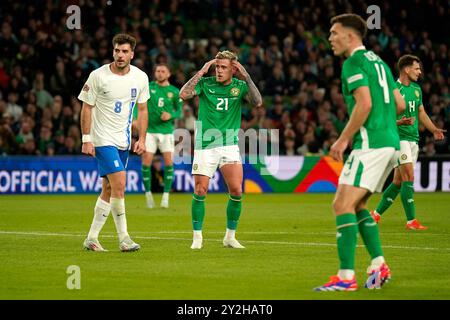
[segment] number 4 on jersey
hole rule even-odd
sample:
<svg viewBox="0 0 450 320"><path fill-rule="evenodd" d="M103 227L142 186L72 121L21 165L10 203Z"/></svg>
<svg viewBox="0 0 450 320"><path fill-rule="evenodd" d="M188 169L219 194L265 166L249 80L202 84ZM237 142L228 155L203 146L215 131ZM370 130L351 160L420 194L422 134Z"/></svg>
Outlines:
<svg viewBox="0 0 450 320"><path fill-rule="evenodd" d="M378 80L380 85L383 89L384 101L385 103L389 103L390 101L389 93L389 89L386 77L386 73L384 68L383 65L376 63L374 64L378 75Z"/></svg>

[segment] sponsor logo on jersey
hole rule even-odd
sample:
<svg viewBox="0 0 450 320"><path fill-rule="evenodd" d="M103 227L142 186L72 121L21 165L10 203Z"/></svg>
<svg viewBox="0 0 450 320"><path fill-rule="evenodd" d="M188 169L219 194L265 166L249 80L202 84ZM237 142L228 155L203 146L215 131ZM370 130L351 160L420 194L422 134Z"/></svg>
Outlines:
<svg viewBox="0 0 450 320"><path fill-rule="evenodd" d="M174 94L172 92L168 92L167 95L167 97L171 99L172 97L173 99Z"/></svg>
<svg viewBox="0 0 450 320"><path fill-rule="evenodd" d="M407 155L406 154L402 154L401 157L402 160L406 160L407 159Z"/></svg>
<svg viewBox="0 0 450 320"><path fill-rule="evenodd" d="M90 86L89 88L88 84L85 84L83 87L82 91L84 91L88 92L90 90Z"/></svg>
<svg viewBox="0 0 450 320"><path fill-rule="evenodd" d="M230 91L230 93L234 96L238 96L240 92L240 89L236 87L233 87Z"/></svg>
<svg viewBox="0 0 450 320"><path fill-rule="evenodd" d="M419 98L420 94L418 90L415 90L415 94L417 98Z"/></svg>
<svg viewBox="0 0 450 320"><path fill-rule="evenodd" d="M151 90L151 93L154 93L152 94L156 93L156 90Z"/></svg>
<svg viewBox="0 0 450 320"><path fill-rule="evenodd" d="M196 171L198 168L198 164L194 164L193 166L193 170Z"/></svg>
<svg viewBox="0 0 450 320"><path fill-rule="evenodd" d="M136 98L137 94L137 88L131 88L131 98Z"/></svg>

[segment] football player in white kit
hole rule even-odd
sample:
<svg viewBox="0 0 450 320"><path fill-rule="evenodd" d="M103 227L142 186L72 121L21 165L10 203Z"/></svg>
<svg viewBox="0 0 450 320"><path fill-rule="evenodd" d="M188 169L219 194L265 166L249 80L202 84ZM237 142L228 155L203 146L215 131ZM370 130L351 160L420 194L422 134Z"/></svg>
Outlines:
<svg viewBox="0 0 450 320"><path fill-rule="evenodd" d="M91 72L87 81L78 97L83 103L81 112L82 148L82 153L93 156L97 159L99 174L104 178L102 184L102 191L95 205L94 216L89 233L83 244L85 249L95 251L106 251L98 241L98 236L111 210L119 238L119 249L124 252L137 250L141 247L131 239L127 231L124 196L126 180L126 170L131 142L131 126L134 106L138 106L138 117L139 139L135 144L133 151L140 155L145 151L145 139L148 120L147 103L149 96L148 77L145 72L130 64L136 44L135 38L126 34L117 34L113 39L113 54L114 62L103 66Z"/></svg>

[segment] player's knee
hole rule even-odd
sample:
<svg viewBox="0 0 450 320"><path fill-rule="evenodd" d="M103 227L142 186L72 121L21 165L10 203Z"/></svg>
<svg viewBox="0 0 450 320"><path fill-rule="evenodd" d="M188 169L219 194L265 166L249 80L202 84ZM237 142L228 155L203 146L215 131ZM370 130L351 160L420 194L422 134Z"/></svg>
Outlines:
<svg viewBox="0 0 450 320"><path fill-rule="evenodd" d="M242 196L242 186L240 185L236 186L233 186L229 188L229 194L233 196Z"/></svg>
<svg viewBox="0 0 450 320"><path fill-rule="evenodd" d="M195 186L195 194L199 196L206 196L207 192L207 187L203 186L205 185L198 184L196 185Z"/></svg>
<svg viewBox="0 0 450 320"><path fill-rule="evenodd" d="M152 157L147 153L146 153L141 157L142 161L142 165L146 166L150 166L152 162Z"/></svg>
<svg viewBox="0 0 450 320"><path fill-rule="evenodd" d="M337 198L333 201L332 207L335 214L341 214L347 212L353 211L355 209L350 207L350 206L345 199Z"/></svg>
<svg viewBox="0 0 450 320"><path fill-rule="evenodd" d="M125 193L125 181L121 181L114 184L114 186L111 186L111 191L110 191L113 197L117 197L118 196L123 197Z"/></svg>
<svg viewBox="0 0 450 320"><path fill-rule="evenodd" d="M111 188L109 184L103 188L102 191L102 198L109 199L111 196Z"/></svg>
<svg viewBox="0 0 450 320"><path fill-rule="evenodd" d="M403 178L403 181L408 182L413 182L414 180L414 174L408 173L406 173Z"/></svg>

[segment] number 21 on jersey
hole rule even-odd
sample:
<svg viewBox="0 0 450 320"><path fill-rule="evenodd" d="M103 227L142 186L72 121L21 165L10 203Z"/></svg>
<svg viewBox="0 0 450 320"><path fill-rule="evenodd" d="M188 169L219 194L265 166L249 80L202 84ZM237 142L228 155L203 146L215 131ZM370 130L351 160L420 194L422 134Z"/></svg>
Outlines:
<svg viewBox="0 0 450 320"><path fill-rule="evenodd" d="M216 106L216 110L223 111L223 110L227 111L228 109L228 98L218 98L218 102Z"/></svg>

